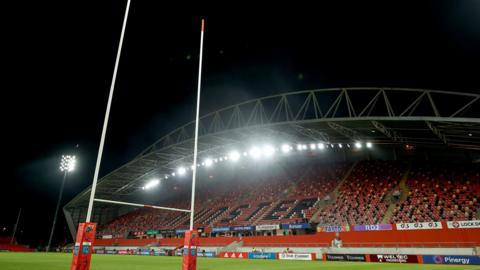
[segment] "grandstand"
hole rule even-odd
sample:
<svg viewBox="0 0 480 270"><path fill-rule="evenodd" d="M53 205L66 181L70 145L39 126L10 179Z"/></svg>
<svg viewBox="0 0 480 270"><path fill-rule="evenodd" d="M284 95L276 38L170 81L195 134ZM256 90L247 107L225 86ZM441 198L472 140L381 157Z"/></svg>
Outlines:
<svg viewBox="0 0 480 270"><path fill-rule="evenodd" d="M217 247L219 251L243 251L256 247L329 247L334 232L340 232L345 247L480 247L480 231L452 230L458 222L480 220L480 155L480 94L416 89L370 88L345 88L301 91L260 98L227 107L203 116L200 120L198 183L194 225L201 233L200 246ZM128 163L105 176L97 184L97 198L125 201L188 209L193 148L193 121L167 134ZM177 247L182 244L182 233L188 226L189 217L187 213L96 203L92 219L99 224L97 246L152 246ZM73 237L78 223L85 219L90 188L86 188L63 208ZM421 224L425 222L440 226L439 230L415 231L397 229L400 224ZM157 187L149 189L144 188L153 177L161 181ZM269 148L274 149L263 157L257 157L256 150ZM377 232L359 232L363 225L375 226ZM231 155L232 150L239 154L233 162Z"/></svg>

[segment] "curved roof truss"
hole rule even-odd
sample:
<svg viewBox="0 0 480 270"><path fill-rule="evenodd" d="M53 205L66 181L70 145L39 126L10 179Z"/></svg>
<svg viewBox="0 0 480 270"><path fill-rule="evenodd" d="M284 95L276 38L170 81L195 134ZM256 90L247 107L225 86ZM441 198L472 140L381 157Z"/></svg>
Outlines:
<svg viewBox="0 0 480 270"><path fill-rule="evenodd" d="M330 89L308 90L268 96L239 103L204 115L199 120L199 156L225 154L225 149L249 143L254 137L256 141L271 138L275 138L294 143L303 141L350 142L357 140L371 140L378 144L414 143L430 145L439 145L480 150L480 94L419 89L389 88L332 88ZM98 195L109 198L130 194L142 186L142 182L153 174L167 174L180 165L189 163L193 154L194 120L168 133L146 149L131 161L105 176L99 182L97 188ZM89 187L68 204L84 202L90 191Z"/></svg>

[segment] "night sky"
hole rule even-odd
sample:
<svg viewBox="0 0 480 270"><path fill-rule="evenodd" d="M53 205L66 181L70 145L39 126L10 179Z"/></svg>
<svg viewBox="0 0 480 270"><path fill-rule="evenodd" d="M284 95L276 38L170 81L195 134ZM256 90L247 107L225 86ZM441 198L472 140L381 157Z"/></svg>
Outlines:
<svg viewBox="0 0 480 270"><path fill-rule="evenodd" d="M113 102L101 171L101 176L122 165L169 131L193 119L196 90L201 17L206 19L203 79L202 112L206 113L238 102L275 93L332 87L376 86L422 88L472 92L479 90L478 68L480 57L480 1L415 1L408 6L405 1L382 3L359 1L355 4L338 1L334 4L306 5L296 1L287 6L248 4L244 1L214 6L167 5L161 1L133 1L130 14ZM45 1L29 3L24 2L2 8L2 100L3 172L0 193L0 234L10 234L19 208L24 208L17 233L21 244L46 245L62 177L58 168L61 154L74 152L78 157L78 169L69 176L62 205L91 183L126 1L100 1ZM55 241L71 241L61 211Z"/></svg>

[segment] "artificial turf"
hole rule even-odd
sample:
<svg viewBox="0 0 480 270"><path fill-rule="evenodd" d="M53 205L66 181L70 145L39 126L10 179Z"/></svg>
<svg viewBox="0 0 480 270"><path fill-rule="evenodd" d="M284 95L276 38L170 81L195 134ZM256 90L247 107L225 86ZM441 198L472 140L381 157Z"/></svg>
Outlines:
<svg viewBox="0 0 480 270"><path fill-rule="evenodd" d="M471 270L476 269L480 270L480 266L459 266L437 265L365 263L350 262L297 261L265 260L232 259L213 258L198 258L197 270L308 270L326 269L342 270L359 269L363 270L372 269L386 269L390 270L405 269L430 269L434 270L451 269L462 270L467 269ZM151 270L181 270L181 257L162 257L115 255L93 255L90 270L128 270L132 269ZM70 269L72 255L63 253L11 253L5 252L0 254L0 270L63 270Z"/></svg>

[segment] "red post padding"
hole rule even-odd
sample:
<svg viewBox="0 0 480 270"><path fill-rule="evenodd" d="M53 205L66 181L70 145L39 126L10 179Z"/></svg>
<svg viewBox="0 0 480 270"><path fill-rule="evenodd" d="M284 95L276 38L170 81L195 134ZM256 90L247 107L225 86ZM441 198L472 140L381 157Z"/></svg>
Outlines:
<svg viewBox="0 0 480 270"><path fill-rule="evenodd" d="M78 229L75 244L73 255L73 258L71 266L71 270L89 270L90 266L91 255L92 253L94 240L96 232L96 223L87 222L89 223L80 223Z"/></svg>
<svg viewBox="0 0 480 270"><path fill-rule="evenodd" d="M185 231L184 246L183 251L182 266L182 270L196 270L197 249L199 242L198 236L198 232L194 230L188 230L190 231Z"/></svg>

